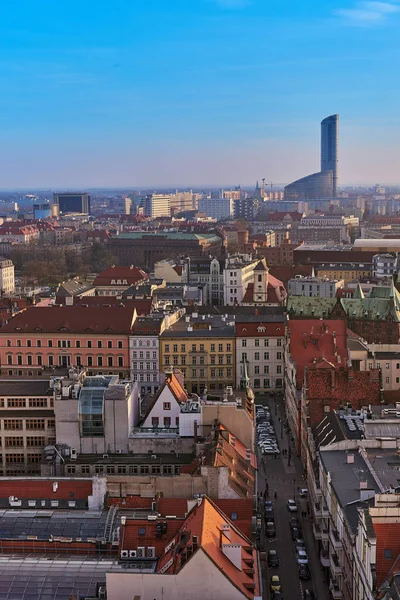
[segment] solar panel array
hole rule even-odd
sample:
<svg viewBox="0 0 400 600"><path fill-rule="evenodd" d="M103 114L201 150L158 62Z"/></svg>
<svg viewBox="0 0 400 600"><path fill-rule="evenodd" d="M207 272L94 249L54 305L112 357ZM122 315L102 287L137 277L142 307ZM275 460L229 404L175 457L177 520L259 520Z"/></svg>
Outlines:
<svg viewBox="0 0 400 600"><path fill-rule="evenodd" d="M29 555L25 557L12 555L10 556L0 556L0 600L67 600L72 596L77 599L87 596L95 596L98 584L105 584L107 571L112 567L115 561L107 559L100 560L96 559L77 557L62 558L45 556Z"/></svg>

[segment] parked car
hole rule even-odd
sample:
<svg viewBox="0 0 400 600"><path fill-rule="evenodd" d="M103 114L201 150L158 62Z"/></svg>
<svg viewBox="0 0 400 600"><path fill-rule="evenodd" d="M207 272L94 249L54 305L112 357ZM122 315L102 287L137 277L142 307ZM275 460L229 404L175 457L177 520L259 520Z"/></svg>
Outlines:
<svg viewBox="0 0 400 600"><path fill-rule="evenodd" d="M279 557L277 551L278 550L272 549L268 551L267 559L269 568L270 567L275 567L279 566Z"/></svg>
<svg viewBox="0 0 400 600"><path fill-rule="evenodd" d="M297 552L296 559L298 564L308 564L308 558L307 553L303 550L298 550Z"/></svg>
<svg viewBox="0 0 400 600"><path fill-rule="evenodd" d="M305 543L303 539L300 538L296 540L295 545L295 549L297 553L300 550L304 550L305 552Z"/></svg>
<svg viewBox="0 0 400 600"><path fill-rule="evenodd" d="M308 490L307 488L304 488L300 489L300 497L305 498L309 497L308 496Z"/></svg>
<svg viewBox="0 0 400 600"><path fill-rule="evenodd" d="M276 530L274 522L270 520L266 524L266 536L271 538L276 537Z"/></svg>
<svg viewBox="0 0 400 600"><path fill-rule="evenodd" d="M307 580L311 579L311 574L309 569L308 564L299 564L299 578L302 580Z"/></svg>
<svg viewBox="0 0 400 600"><path fill-rule="evenodd" d="M291 527L295 527L300 528L300 523L298 518L296 517L291 517L289 522L290 526Z"/></svg>
<svg viewBox="0 0 400 600"><path fill-rule="evenodd" d="M264 508L265 510L265 515L267 520L273 520L274 513L273 504L271 500L267 500L266 499Z"/></svg>
<svg viewBox="0 0 400 600"><path fill-rule="evenodd" d="M306 589L304 592L303 596L303 600L316 600L316 598L314 593L312 590Z"/></svg>
<svg viewBox="0 0 400 600"><path fill-rule="evenodd" d="M270 588L272 592L279 591L277 592L281 591L281 584L280 577L277 575L272 575L270 581Z"/></svg>
<svg viewBox="0 0 400 600"><path fill-rule="evenodd" d="M292 538L295 542L300 536L300 533L298 528L294 527L292 528L291 529Z"/></svg>
<svg viewBox="0 0 400 600"><path fill-rule="evenodd" d="M271 596L271 600L283 600L283 597L281 592L279 591L274 591Z"/></svg>
<svg viewBox="0 0 400 600"><path fill-rule="evenodd" d="M292 512L297 512L298 510L298 506L294 499L289 499L287 502L287 506L289 511Z"/></svg>

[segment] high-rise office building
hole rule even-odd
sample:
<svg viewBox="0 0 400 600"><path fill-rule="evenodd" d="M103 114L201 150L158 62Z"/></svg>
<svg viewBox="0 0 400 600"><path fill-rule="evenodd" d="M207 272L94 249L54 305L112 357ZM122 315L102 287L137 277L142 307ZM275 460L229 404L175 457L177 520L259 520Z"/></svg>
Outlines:
<svg viewBox="0 0 400 600"><path fill-rule="evenodd" d="M336 196L337 192L338 170L338 138L339 116L337 115L332 115L324 119L321 123L321 172L332 171L333 177L333 196Z"/></svg>
<svg viewBox="0 0 400 600"><path fill-rule="evenodd" d="M86 193L66 192L68 193L53 193L54 200L54 204L58 205L60 214L79 213L90 214L90 195Z"/></svg>
<svg viewBox="0 0 400 600"><path fill-rule="evenodd" d="M161 217L169 217L171 214L170 199L170 195L157 194L153 194L146 197L144 203L144 215L154 218Z"/></svg>
<svg viewBox="0 0 400 600"><path fill-rule="evenodd" d="M321 171L302 178L291 183L284 188L284 196L285 200L305 200L331 198L335 197L337 193L338 175L338 135L339 115L332 115L321 121Z"/></svg>

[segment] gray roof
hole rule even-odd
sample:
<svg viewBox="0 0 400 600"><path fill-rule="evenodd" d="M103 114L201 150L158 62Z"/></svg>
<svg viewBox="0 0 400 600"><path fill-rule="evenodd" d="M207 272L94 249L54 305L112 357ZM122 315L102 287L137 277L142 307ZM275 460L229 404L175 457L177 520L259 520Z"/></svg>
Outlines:
<svg viewBox="0 0 400 600"><path fill-rule="evenodd" d="M353 533L356 531L358 520L358 513L357 509L360 507L366 507L368 503L361 502L360 497L360 480L367 480L367 489L372 490L379 494L380 489L372 475L365 461L357 451L351 452L347 452L343 450L325 450L320 452L320 459L325 471L330 473L331 479L331 485L335 492L338 501L343 509ZM351 453L354 457L354 463L347 463L347 455Z"/></svg>
<svg viewBox="0 0 400 600"><path fill-rule="evenodd" d="M204 315L205 317L204 321L201 316L196 318L191 317L190 322L186 322L185 318L181 319L164 332L160 337L167 338L173 338L178 336L187 338L189 342L191 338L196 337L212 337L217 335L221 337L235 337L235 325L230 325L231 321L222 320L221 316L217 315L208 316ZM192 331L188 331L188 327L192 327Z"/></svg>
<svg viewBox="0 0 400 600"><path fill-rule="evenodd" d="M50 388L50 382L45 380L41 381L35 380L0 380L0 397L20 395L18 396L53 396L53 392Z"/></svg>
<svg viewBox="0 0 400 600"><path fill-rule="evenodd" d="M56 293L59 296L63 296L65 297L78 295L87 291L94 288L93 284L86 282L82 282L76 279L72 279L62 283L58 287Z"/></svg>
<svg viewBox="0 0 400 600"><path fill-rule="evenodd" d="M96 597L99 583L105 586L106 574L114 564L114 560L105 558L67 556L63 555L45 555L29 554L24 556L16 555L0 556L0 566L1 598L18 598L18 600L44 600L50 598L54 600L65 600L69 598L79 598Z"/></svg>

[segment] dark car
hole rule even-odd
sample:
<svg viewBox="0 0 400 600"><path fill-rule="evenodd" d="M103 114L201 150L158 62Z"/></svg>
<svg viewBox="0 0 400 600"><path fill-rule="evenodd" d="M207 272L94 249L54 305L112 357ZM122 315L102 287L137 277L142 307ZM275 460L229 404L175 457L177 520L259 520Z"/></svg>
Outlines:
<svg viewBox="0 0 400 600"><path fill-rule="evenodd" d="M299 528L293 527L291 529L292 538L294 541L298 539L300 537L300 533L298 529Z"/></svg>
<svg viewBox="0 0 400 600"><path fill-rule="evenodd" d="M273 520L274 513L272 501L268 500L266 500L265 503L265 516L267 520Z"/></svg>
<svg viewBox="0 0 400 600"><path fill-rule="evenodd" d="M277 551L277 550L272 549L268 551L267 559L269 568L270 567L275 567L279 566L279 557Z"/></svg>
<svg viewBox="0 0 400 600"><path fill-rule="evenodd" d="M273 521L268 521L266 524L266 536L271 538L276 536L276 530L275 525Z"/></svg>
<svg viewBox="0 0 400 600"><path fill-rule="evenodd" d="M271 599L274 600L283 600L283 597L281 592L280 591L276 591L272 593Z"/></svg>
<svg viewBox="0 0 400 600"><path fill-rule="evenodd" d="M289 522L290 522L290 527L295 527L299 529L300 528L300 524L298 518L296 517L292 517Z"/></svg>
<svg viewBox="0 0 400 600"><path fill-rule="evenodd" d="M299 564L299 578L302 580L309 580L311 577L310 571L308 565L306 564Z"/></svg>
<svg viewBox="0 0 400 600"><path fill-rule="evenodd" d="M305 589L303 596L303 600L316 600L316 599L315 595L312 590Z"/></svg>

